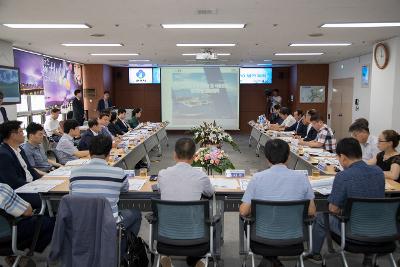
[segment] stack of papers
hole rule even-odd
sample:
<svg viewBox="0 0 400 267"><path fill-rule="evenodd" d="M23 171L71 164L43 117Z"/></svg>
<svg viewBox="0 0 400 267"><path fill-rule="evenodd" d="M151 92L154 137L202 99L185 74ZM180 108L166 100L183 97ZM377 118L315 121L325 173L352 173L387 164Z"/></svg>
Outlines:
<svg viewBox="0 0 400 267"><path fill-rule="evenodd" d="M142 179L130 179L128 180L129 184L129 191L140 191L145 183L146 183L146 180Z"/></svg>
<svg viewBox="0 0 400 267"><path fill-rule="evenodd" d="M64 165L67 166L78 166L86 164L90 159L77 159L75 160L69 161Z"/></svg>
<svg viewBox="0 0 400 267"><path fill-rule="evenodd" d="M72 174L71 173L72 166L68 166L66 167L61 167L47 174L46 176L64 176L68 177Z"/></svg>
<svg viewBox="0 0 400 267"><path fill-rule="evenodd" d="M241 190L245 191L247 188L248 184L250 181L250 179L239 179L240 186Z"/></svg>
<svg viewBox="0 0 400 267"><path fill-rule="evenodd" d="M64 180L46 180L40 179L27 184L15 190L16 193L40 193L47 192L52 189L58 185L66 181Z"/></svg>
<svg viewBox="0 0 400 267"><path fill-rule="evenodd" d="M331 193L333 184L334 178L333 176L325 178L316 180L314 180L310 181L311 185L313 190L323 195L328 195Z"/></svg>
<svg viewBox="0 0 400 267"><path fill-rule="evenodd" d="M209 180L211 180L211 184L216 188L225 189L237 189L239 186L236 180L231 179L217 178L213 178Z"/></svg>

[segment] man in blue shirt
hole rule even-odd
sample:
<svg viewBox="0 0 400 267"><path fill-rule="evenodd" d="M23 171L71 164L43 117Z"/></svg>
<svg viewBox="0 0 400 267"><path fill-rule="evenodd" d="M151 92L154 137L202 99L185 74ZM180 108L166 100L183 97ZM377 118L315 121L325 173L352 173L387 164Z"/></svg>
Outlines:
<svg viewBox="0 0 400 267"><path fill-rule="evenodd" d="M385 181L383 172L379 167L367 165L362 159L362 151L359 142L353 138L343 138L337 145L336 153L340 163L345 170L336 174L333 185L331 194L328 198L330 212L340 214L348 198L354 197L375 198L383 198L385 193ZM322 259L320 252L324 242L326 231L324 221L323 214L318 214L313 229L313 253L307 257L313 262L320 263ZM330 216L329 221L331 230L340 235L340 222L334 217ZM364 259L363 266L372 266L372 259L368 254Z"/></svg>
<svg viewBox="0 0 400 267"><path fill-rule="evenodd" d="M242 200L239 211L242 216L249 216L251 213L251 200L256 199L274 201L283 201L310 200L309 209L308 211L309 215L314 215L316 211L314 200L314 194L307 176L303 173L288 169L287 166L290 150L289 145L284 141L280 139L275 139L267 142L265 146L265 155L268 161L272 166L271 168L255 174L249 183ZM277 258L273 257L267 259L273 262L273 266L283 266Z"/></svg>

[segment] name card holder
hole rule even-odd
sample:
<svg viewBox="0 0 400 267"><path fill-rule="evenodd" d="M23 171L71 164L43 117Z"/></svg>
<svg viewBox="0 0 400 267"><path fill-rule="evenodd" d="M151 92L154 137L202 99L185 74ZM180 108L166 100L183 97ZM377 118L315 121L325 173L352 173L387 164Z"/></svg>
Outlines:
<svg viewBox="0 0 400 267"><path fill-rule="evenodd" d="M311 160L310 159L310 154L308 153L304 153L303 157L302 158L307 161Z"/></svg>
<svg viewBox="0 0 400 267"><path fill-rule="evenodd" d="M225 172L225 176L228 178L233 178L244 177L245 175L245 170L226 170Z"/></svg>
<svg viewBox="0 0 400 267"><path fill-rule="evenodd" d="M326 166L327 166L325 162L321 161L319 161L317 168L321 171L325 171L326 170Z"/></svg>

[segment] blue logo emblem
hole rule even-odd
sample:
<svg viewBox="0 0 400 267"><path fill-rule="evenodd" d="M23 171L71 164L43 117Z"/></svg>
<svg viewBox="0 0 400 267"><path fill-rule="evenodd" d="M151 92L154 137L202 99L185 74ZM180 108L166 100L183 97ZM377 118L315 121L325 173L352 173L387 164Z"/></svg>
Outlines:
<svg viewBox="0 0 400 267"><path fill-rule="evenodd" d="M136 74L136 75L139 79L143 79L145 76L145 72L143 70L139 70Z"/></svg>

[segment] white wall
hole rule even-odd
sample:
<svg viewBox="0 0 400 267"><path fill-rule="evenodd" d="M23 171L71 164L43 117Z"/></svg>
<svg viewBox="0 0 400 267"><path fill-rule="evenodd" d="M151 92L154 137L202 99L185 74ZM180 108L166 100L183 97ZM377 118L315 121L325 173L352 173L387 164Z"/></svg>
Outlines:
<svg viewBox="0 0 400 267"><path fill-rule="evenodd" d="M0 41L0 65L13 67L14 65L14 59L13 54L12 43L1 40ZM6 109L8 118L11 120L16 120L17 118L17 110L16 105L3 105Z"/></svg>
<svg viewBox="0 0 400 267"><path fill-rule="evenodd" d="M365 55L329 64L329 73L328 96L328 114L331 114L331 106L330 106L333 88L332 84L334 79L354 78L353 90L352 111L352 121L358 118L363 117L369 120L370 112L371 90L371 83L372 77L371 73L372 61L372 53ZM370 65L370 83L368 88L361 88L361 70L363 65ZM355 99L359 99L359 103L358 110L356 110Z"/></svg>
<svg viewBox="0 0 400 267"><path fill-rule="evenodd" d="M400 130L400 76L400 37L394 38L384 42L388 47L390 56L388 64L385 69L378 69L374 63L372 66L372 71L371 73L373 78L371 82L370 122L371 132L376 135L380 133L382 130L389 129Z"/></svg>

